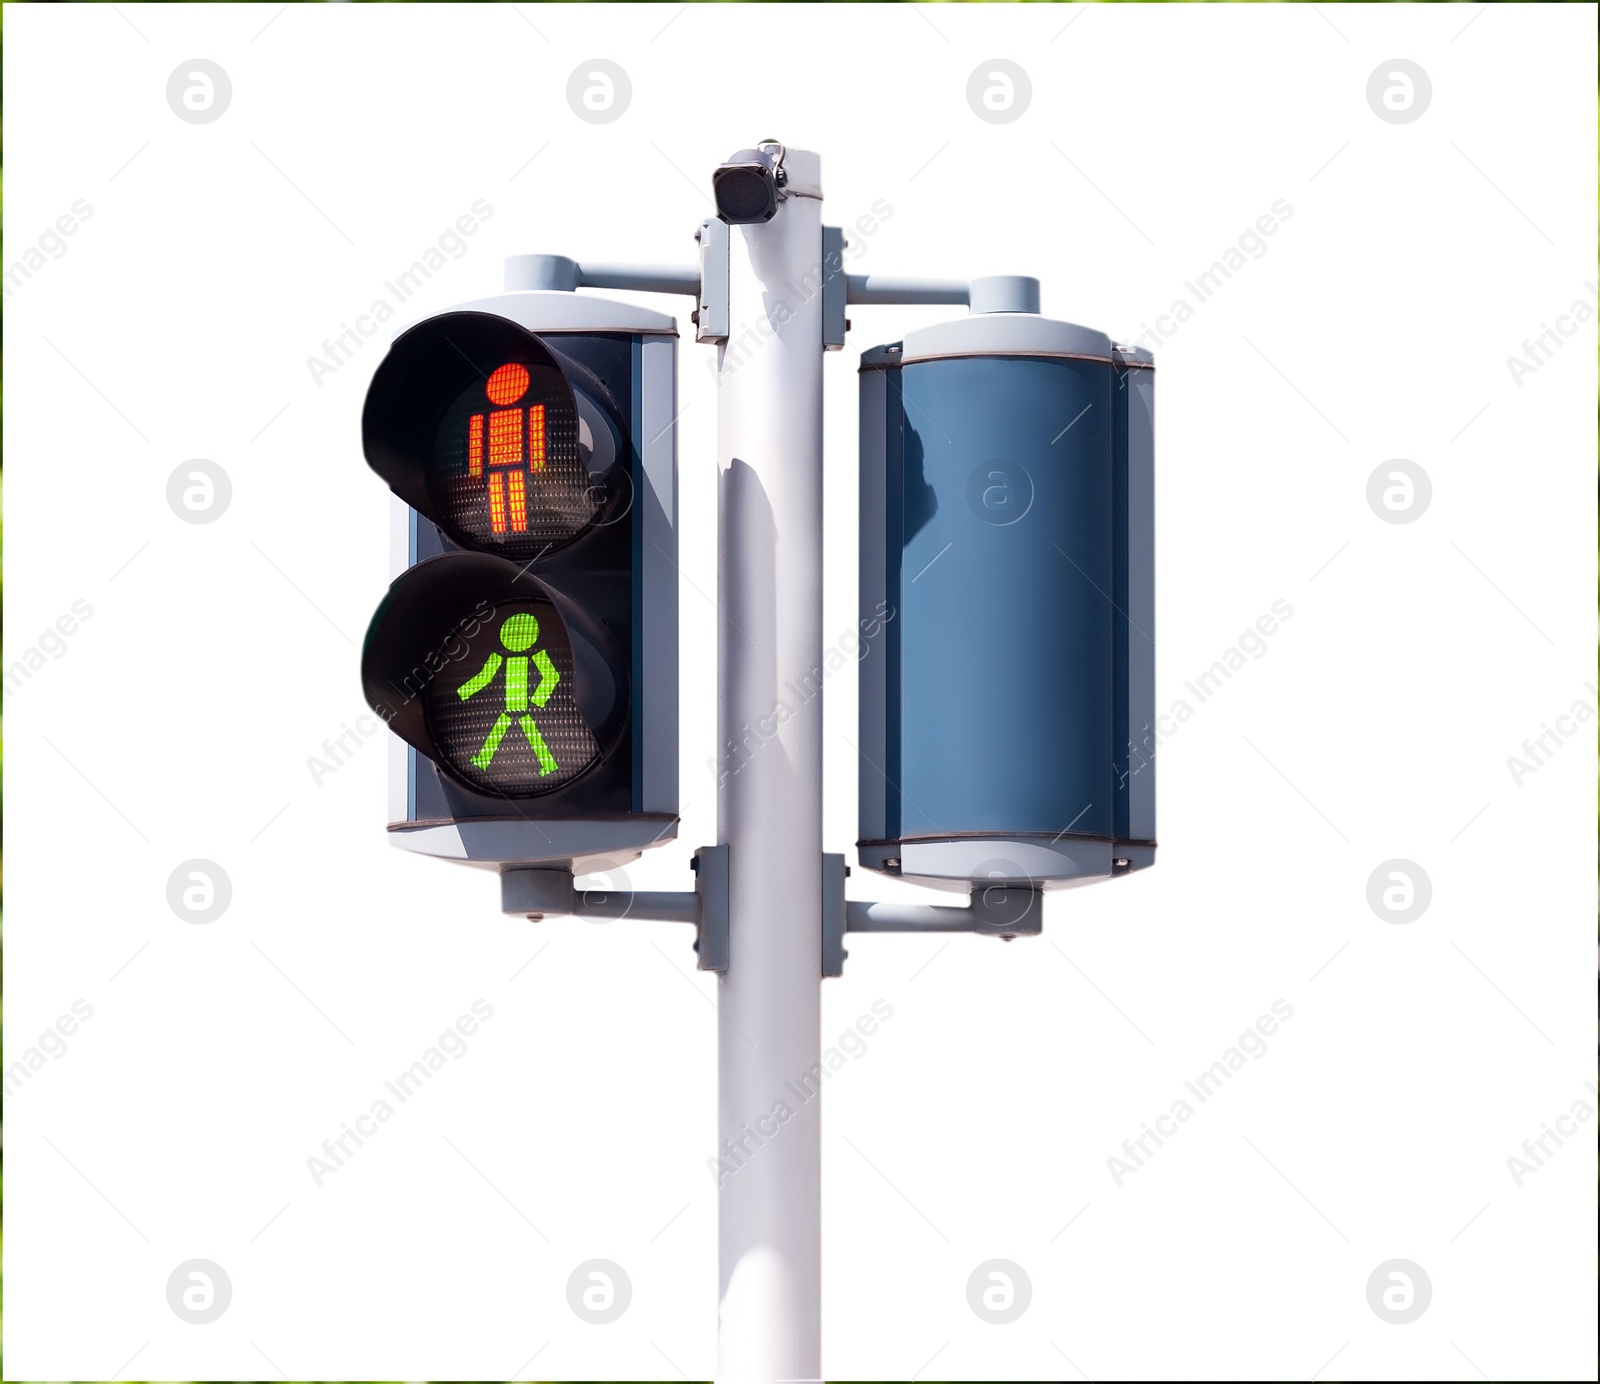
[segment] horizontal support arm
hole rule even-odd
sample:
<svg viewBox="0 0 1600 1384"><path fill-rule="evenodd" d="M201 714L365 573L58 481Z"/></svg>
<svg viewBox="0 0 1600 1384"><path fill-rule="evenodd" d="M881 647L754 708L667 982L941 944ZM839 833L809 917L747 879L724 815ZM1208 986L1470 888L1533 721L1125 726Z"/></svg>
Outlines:
<svg viewBox="0 0 1600 1384"><path fill-rule="evenodd" d="M964 932L974 930L975 914L971 907L887 903L846 900L846 932Z"/></svg>
<svg viewBox="0 0 1600 1384"><path fill-rule="evenodd" d="M848 900L845 905L845 931L851 932L967 932L1008 937L1037 934L1042 930L1042 892L1026 887L993 885L976 887L967 907L891 903Z"/></svg>
<svg viewBox="0 0 1600 1384"><path fill-rule="evenodd" d="M846 302L850 304L965 304L974 314L995 313L1038 313L1040 309L1039 281L1034 277L1011 275L984 276L969 281L890 276L878 274L846 275Z"/></svg>
<svg viewBox="0 0 1600 1384"><path fill-rule="evenodd" d="M578 287L687 295L699 297L701 285L700 271L697 266L674 267L619 264L579 264L578 269Z"/></svg>
<svg viewBox="0 0 1600 1384"><path fill-rule="evenodd" d="M949 304L967 305L971 288L966 280L929 279L878 274L848 274L846 300L850 304L872 305Z"/></svg>
<svg viewBox="0 0 1600 1384"><path fill-rule="evenodd" d="M685 266L584 263L562 255L522 254L509 257L505 264L505 286L508 291L573 291L583 288L686 295L696 299L697 341L719 341L727 339L727 225L709 218L695 235L700 245L699 263ZM1010 275L961 280L842 272L843 231L824 227L822 263L824 282L824 345L829 350L843 346L846 305L966 305L975 313L1039 313L1039 280L1030 277Z"/></svg>
<svg viewBox="0 0 1600 1384"><path fill-rule="evenodd" d="M698 923L702 914L699 894L675 892L628 892L584 890L576 891L570 915L582 918L618 920L625 918L652 921Z"/></svg>
<svg viewBox="0 0 1600 1384"><path fill-rule="evenodd" d="M505 268L505 284L508 291L531 290L573 291L580 287L630 291L682 294L698 297L701 287L701 275L698 266L691 265L682 267L633 264L582 264L566 256L535 254L509 256Z"/></svg>

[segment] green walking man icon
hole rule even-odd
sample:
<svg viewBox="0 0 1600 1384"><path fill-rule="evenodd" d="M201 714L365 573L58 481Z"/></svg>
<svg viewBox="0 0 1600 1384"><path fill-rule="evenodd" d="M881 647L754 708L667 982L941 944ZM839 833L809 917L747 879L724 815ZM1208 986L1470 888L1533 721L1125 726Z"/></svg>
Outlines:
<svg viewBox="0 0 1600 1384"><path fill-rule="evenodd" d="M541 648L529 658L523 654L538 641L538 620L529 613L509 616L500 627L500 640L512 656L503 658L499 652L492 652L479 673L456 690L463 702L488 686L505 665L505 709L495 722L480 750L470 760L478 769L487 771L499 746L513 722L513 713L519 713L518 724L539 761L541 777L560 768L528 711L530 705L542 709L561 678L548 654ZM530 661L538 671L541 679L530 694L528 686Z"/></svg>

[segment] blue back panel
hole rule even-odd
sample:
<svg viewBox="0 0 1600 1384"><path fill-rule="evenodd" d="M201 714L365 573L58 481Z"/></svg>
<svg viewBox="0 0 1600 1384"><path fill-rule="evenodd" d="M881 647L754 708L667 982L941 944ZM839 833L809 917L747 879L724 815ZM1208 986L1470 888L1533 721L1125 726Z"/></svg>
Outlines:
<svg viewBox="0 0 1600 1384"><path fill-rule="evenodd" d="M991 356L920 361L891 372L887 416L888 593L897 616L887 627L887 834L890 839L1005 832L1112 836L1115 825L1115 682L1113 494L1113 378L1109 361Z"/></svg>

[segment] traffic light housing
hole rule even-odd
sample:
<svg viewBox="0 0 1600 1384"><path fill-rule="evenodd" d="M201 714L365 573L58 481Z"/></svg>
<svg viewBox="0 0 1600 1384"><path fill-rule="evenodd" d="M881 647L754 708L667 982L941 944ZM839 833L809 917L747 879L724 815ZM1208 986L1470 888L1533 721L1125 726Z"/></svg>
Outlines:
<svg viewBox="0 0 1600 1384"><path fill-rule="evenodd" d="M948 889L989 882L1050 889L1146 868L1155 859L1153 466L1153 360L1145 350L1117 347L1097 331L1018 310L983 312L906 334L903 342L866 351L861 363L861 671L858 853L867 869Z"/></svg>
<svg viewBox="0 0 1600 1384"><path fill-rule="evenodd" d="M365 458L396 496L395 579L372 619L362 653L363 694L399 739L391 780L391 833L404 848L490 866L533 863L603 870L675 835L677 819L676 325L660 314L566 292L522 291L471 304L422 321L397 337L368 388L362 424Z"/></svg>

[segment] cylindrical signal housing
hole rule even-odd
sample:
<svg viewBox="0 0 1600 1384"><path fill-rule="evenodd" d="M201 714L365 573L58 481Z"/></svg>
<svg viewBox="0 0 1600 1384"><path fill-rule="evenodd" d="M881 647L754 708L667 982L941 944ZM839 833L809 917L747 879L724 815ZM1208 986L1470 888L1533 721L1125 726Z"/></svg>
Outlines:
<svg viewBox="0 0 1600 1384"><path fill-rule="evenodd" d="M1142 349L1116 347L1100 332L1023 312L985 312L908 334L903 342L866 351L861 363L861 597L859 857L868 869L957 890L990 880L1050 888L1081 884L1151 865L1155 854L1154 783L1153 359Z"/></svg>

